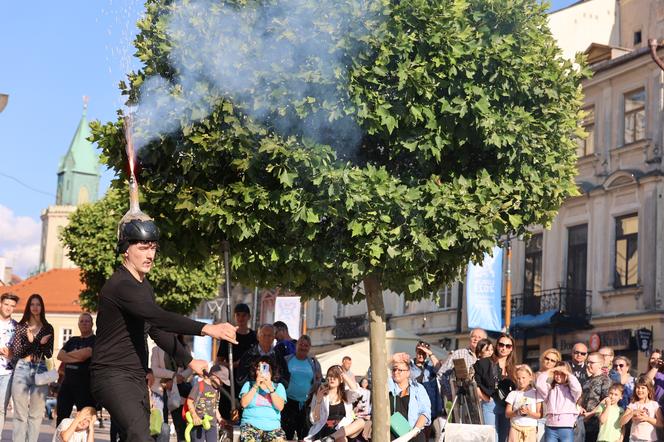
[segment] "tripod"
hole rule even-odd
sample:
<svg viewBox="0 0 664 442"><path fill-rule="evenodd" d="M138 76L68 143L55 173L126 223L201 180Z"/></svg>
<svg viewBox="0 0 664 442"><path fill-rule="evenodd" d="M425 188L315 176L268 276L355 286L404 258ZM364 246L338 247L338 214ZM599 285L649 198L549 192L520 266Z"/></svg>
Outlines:
<svg viewBox="0 0 664 442"><path fill-rule="evenodd" d="M453 418L455 423L466 424L482 424L482 419L481 414L478 409L475 391L476 385L474 381L464 380L456 380L456 378L454 383L456 392L451 409Z"/></svg>

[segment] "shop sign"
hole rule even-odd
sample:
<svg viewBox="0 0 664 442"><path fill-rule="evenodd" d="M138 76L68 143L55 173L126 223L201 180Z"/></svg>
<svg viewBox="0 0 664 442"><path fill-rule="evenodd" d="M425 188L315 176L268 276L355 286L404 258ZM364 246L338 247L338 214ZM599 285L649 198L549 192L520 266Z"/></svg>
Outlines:
<svg viewBox="0 0 664 442"><path fill-rule="evenodd" d="M611 330L597 333L590 336L579 334L574 334L561 336L558 341L558 349L564 354L570 353L574 345L579 342L588 345L590 351L597 351L600 347L611 347L615 350L626 350L631 348L633 344L631 340L632 334L632 329L623 329L621 330ZM594 350L594 340L598 340L598 349Z"/></svg>
<svg viewBox="0 0 664 442"><path fill-rule="evenodd" d="M636 331L637 343L639 350L643 352L648 352L650 349L652 341L653 333L652 331L648 329L643 328Z"/></svg>
<svg viewBox="0 0 664 442"><path fill-rule="evenodd" d="M600 340L602 346L606 347L610 347L616 350L623 350L631 348L631 333L632 333L630 329L624 329L622 330L614 330L603 332L598 333Z"/></svg>

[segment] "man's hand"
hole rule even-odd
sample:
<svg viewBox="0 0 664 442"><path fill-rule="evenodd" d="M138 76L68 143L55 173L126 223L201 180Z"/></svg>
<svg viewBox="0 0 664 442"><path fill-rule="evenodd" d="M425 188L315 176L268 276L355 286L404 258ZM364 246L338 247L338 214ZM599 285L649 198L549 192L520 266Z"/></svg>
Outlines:
<svg viewBox="0 0 664 442"><path fill-rule="evenodd" d="M195 426L199 426L202 425L202 421L200 417L199 417L197 413L193 412L192 415L192 419L193 423Z"/></svg>
<svg viewBox="0 0 664 442"><path fill-rule="evenodd" d="M202 376L204 375L204 371L208 369L208 362L204 360L193 359L188 365L197 375Z"/></svg>
<svg viewBox="0 0 664 442"><path fill-rule="evenodd" d="M185 382L185 378L180 374L176 374L175 379L175 380L177 384L181 384Z"/></svg>
<svg viewBox="0 0 664 442"><path fill-rule="evenodd" d="M237 344L236 335L236 327L229 323L218 323L216 324L207 324L203 327L202 331L203 335L211 336L213 338L227 341L233 344Z"/></svg>

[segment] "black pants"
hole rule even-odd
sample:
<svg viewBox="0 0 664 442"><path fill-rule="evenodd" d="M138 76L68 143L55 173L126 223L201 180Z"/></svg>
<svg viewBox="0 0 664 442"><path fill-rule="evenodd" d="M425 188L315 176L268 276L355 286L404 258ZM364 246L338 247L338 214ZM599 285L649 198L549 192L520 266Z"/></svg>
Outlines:
<svg viewBox="0 0 664 442"><path fill-rule="evenodd" d="M585 431L585 442L596 442L598 437L599 429L599 420L597 416L594 416L584 423Z"/></svg>
<svg viewBox="0 0 664 442"><path fill-rule="evenodd" d="M58 392L56 409L57 411L57 419L56 426L60 424L63 419L70 417L74 404L79 412L83 407L90 406L94 407L96 403L93 398L90 391L90 380L88 376L84 377L65 378Z"/></svg>
<svg viewBox="0 0 664 442"><path fill-rule="evenodd" d="M93 396L100 405L107 409L113 421L117 424L120 435L120 440L130 442L154 442L149 430L149 404L148 391L144 373L132 373L117 371L94 371L91 378L91 388Z"/></svg>
<svg viewBox="0 0 664 442"><path fill-rule="evenodd" d="M308 419L308 407L304 406L300 407L300 402L292 399L288 399L281 413L281 424L286 436L286 440L294 440L294 434L297 433L297 439L302 440L307 435L309 430Z"/></svg>

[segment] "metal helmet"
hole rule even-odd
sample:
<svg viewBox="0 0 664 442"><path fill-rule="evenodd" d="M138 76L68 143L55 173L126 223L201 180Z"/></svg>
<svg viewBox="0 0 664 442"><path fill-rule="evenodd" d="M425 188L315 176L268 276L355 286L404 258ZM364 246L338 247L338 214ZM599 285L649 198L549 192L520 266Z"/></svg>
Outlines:
<svg viewBox="0 0 664 442"><path fill-rule="evenodd" d="M126 222L121 223L118 230L118 238L117 251L120 255L125 252L131 244L138 242L159 242L160 232L153 220L143 220L133 219Z"/></svg>

